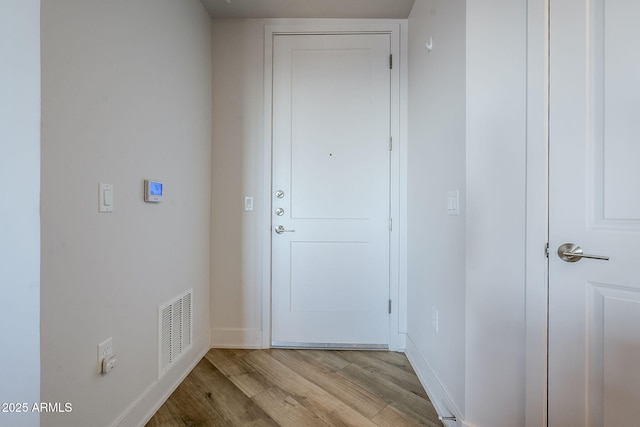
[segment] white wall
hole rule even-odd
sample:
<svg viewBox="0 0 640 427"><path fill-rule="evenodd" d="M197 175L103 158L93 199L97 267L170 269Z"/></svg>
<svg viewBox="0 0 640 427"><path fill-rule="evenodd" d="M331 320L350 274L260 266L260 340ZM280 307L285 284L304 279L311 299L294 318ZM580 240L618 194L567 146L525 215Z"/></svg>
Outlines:
<svg viewBox="0 0 640 427"><path fill-rule="evenodd" d="M40 401L39 315L40 301L40 220L39 216L40 168L40 0L0 0L0 95L0 202L0 286L3 304L0 313L0 336L3 342L0 356L0 403L28 403L28 413L12 413L0 412L0 426L30 427L39 425L39 414L31 412L31 405Z"/></svg>
<svg viewBox="0 0 640 427"><path fill-rule="evenodd" d="M417 0L409 20L410 65L408 225L408 329L407 352L442 415L454 413L469 426L523 426L525 421L525 318L526 120L526 35L526 1L493 0L489 2L459 1ZM446 217L446 191L461 189L461 217ZM439 310L439 334L432 330L432 306ZM425 44L433 36L434 50L426 54Z"/></svg>
<svg viewBox="0 0 640 427"><path fill-rule="evenodd" d="M211 227L212 239L211 262L211 340L214 347L260 347L262 324L262 243L261 214L268 199L263 198L263 176L264 56L264 27L266 20L213 20L213 53L216 60L213 71L213 118L212 195ZM244 212L244 196L254 197L254 210Z"/></svg>
<svg viewBox="0 0 640 427"><path fill-rule="evenodd" d="M525 263L526 163L527 17L525 0L467 0L467 80L467 268L466 319L466 420L476 426L513 427L524 425L525 391Z"/></svg>
<svg viewBox="0 0 640 427"><path fill-rule="evenodd" d="M59 0L42 4L42 400L73 404L73 412L64 414L43 414L43 426L80 426L139 425L209 347L209 303L211 127L211 75L210 20L200 2L165 0ZM162 380L158 382L158 306L190 288L194 290L194 347ZM97 369L97 343L111 336L119 364L109 375L99 376ZM143 180L148 177L164 182L165 200L159 204L143 203ZM114 184L114 213L98 213L98 182Z"/></svg>
<svg viewBox="0 0 640 427"><path fill-rule="evenodd" d="M407 352L418 373L428 389L434 404L443 416L464 411L465 355L465 221L467 217L465 198L466 193L465 172L465 0L417 0L409 18L409 96L408 233L407 245L408 259L408 325ZM460 216L447 216L447 192L460 190L461 206ZM438 333L432 326L433 309L438 311ZM429 53L425 45L433 39L433 50Z"/></svg>

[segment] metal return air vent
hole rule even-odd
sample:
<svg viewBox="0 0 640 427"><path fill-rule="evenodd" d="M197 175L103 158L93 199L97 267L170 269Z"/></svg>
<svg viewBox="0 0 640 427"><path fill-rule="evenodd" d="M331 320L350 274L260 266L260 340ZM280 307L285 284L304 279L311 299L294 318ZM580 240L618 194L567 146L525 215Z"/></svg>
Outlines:
<svg viewBox="0 0 640 427"><path fill-rule="evenodd" d="M164 304L159 307L159 365L158 378L162 377L179 358L191 348L192 342L192 288L174 299Z"/></svg>

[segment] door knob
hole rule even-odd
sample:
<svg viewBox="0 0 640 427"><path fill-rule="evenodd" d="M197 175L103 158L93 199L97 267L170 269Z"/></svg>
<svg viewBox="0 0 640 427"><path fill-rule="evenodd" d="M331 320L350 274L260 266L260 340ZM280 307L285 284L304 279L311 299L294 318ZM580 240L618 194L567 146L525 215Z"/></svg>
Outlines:
<svg viewBox="0 0 640 427"><path fill-rule="evenodd" d="M295 230L286 230L284 226L280 225L276 227L275 231L277 234L281 234L285 232L295 232Z"/></svg>
<svg viewBox="0 0 640 427"><path fill-rule="evenodd" d="M582 248L576 244L570 243L565 243L559 247L557 252L559 257L566 262L575 262L579 261L583 258L602 260L609 260L609 257L607 256L594 255L584 254Z"/></svg>

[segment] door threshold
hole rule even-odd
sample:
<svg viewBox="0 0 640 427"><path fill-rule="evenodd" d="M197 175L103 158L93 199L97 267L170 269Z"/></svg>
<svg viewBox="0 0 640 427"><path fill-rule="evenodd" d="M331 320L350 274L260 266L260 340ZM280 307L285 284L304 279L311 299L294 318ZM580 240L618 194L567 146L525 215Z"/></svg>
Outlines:
<svg viewBox="0 0 640 427"><path fill-rule="evenodd" d="M301 349L331 350L389 350L389 346L386 344L359 344L337 343L316 343L294 342L285 342L275 341L271 343L271 348Z"/></svg>

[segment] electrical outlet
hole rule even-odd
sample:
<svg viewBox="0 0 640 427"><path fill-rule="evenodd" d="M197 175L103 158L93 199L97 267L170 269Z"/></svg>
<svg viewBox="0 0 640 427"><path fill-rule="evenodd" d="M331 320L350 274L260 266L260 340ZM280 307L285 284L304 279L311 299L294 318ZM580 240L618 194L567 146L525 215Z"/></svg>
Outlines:
<svg viewBox="0 0 640 427"><path fill-rule="evenodd" d="M103 361L111 355L113 354L112 336L110 337L99 344L98 345L98 369L99 373L103 373Z"/></svg>
<svg viewBox="0 0 640 427"><path fill-rule="evenodd" d="M432 307L432 327L437 334L439 331L439 311L434 307Z"/></svg>

